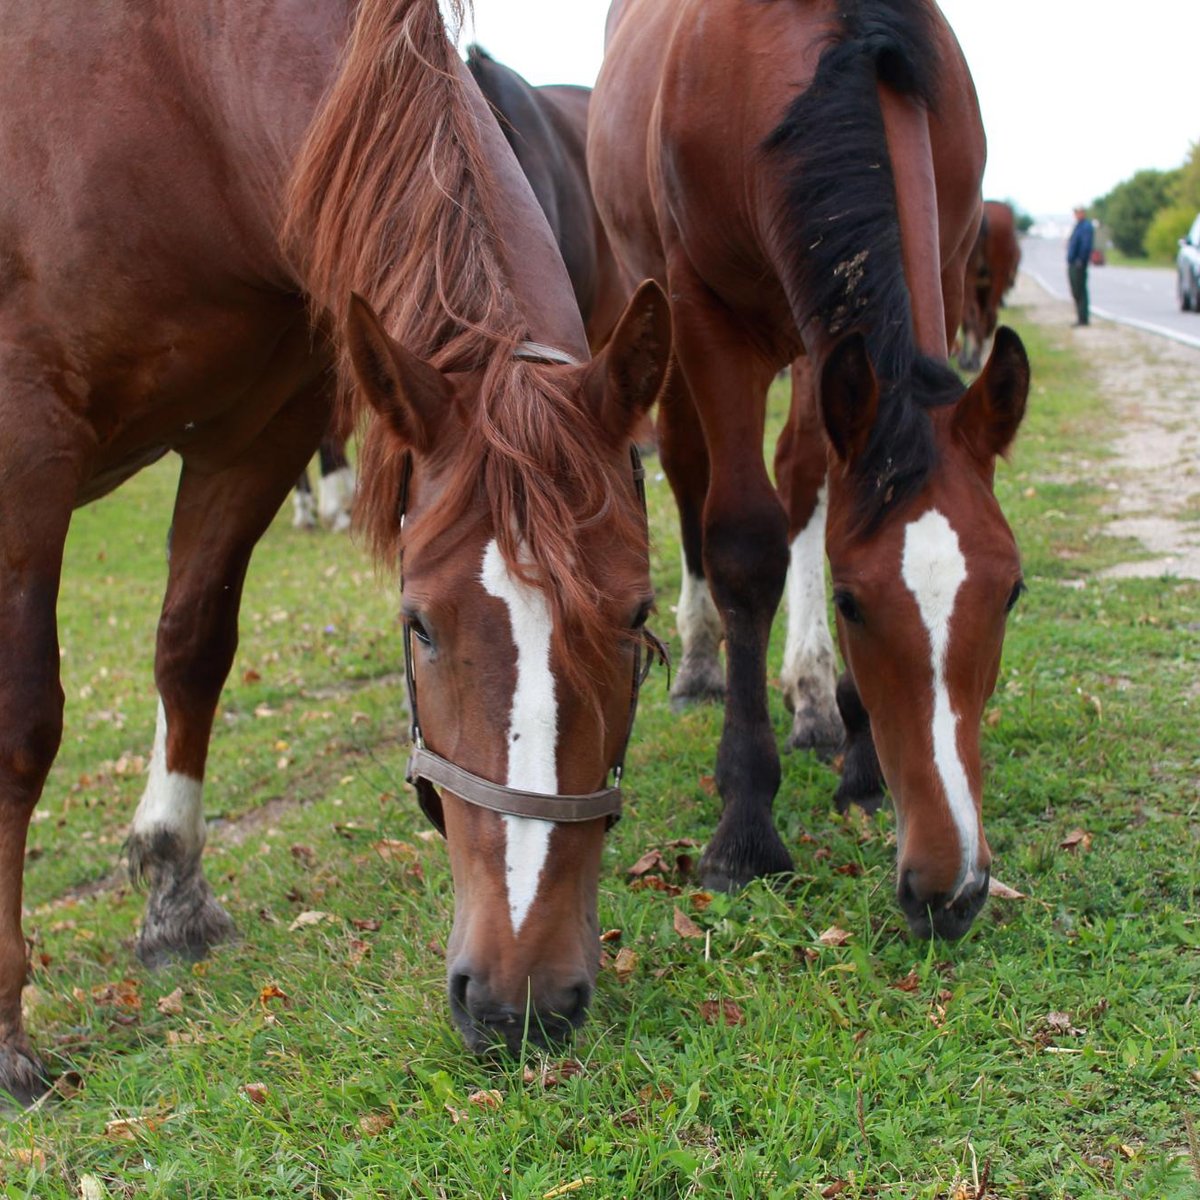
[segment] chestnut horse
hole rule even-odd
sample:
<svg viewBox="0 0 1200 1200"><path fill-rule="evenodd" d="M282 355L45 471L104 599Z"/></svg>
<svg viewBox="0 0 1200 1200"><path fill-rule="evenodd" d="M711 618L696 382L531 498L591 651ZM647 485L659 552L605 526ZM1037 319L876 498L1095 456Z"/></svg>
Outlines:
<svg viewBox="0 0 1200 1200"><path fill-rule="evenodd" d="M1009 447L1024 412L1029 366L1017 336L1004 330L982 375L966 390L947 362L948 340L959 324L965 265L978 229L984 141L973 85L956 40L932 0L616 0L609 12L607 53L592 97L588 166L602 218L625 270L664 282L672 310L675 356L660 398L659 449L681 513L685 579L677 617L685 651L675 694L685 700L715 686L718 642L726 640L725 717L715 768L723 815L701 862L706 885L729 888L793 865L771 817L781 768L766 698L766 642L789 564L789 510L796 515L790 560L809 611L823 610L822 540L831 566L838 634L847 669L838 697L850 740L840 798L878 804L881 766L898 814L898 899L913 931L955 937L966 931L988 894L990 854L981 821L980 721L998 671L1006 615L1022 589L1018 549L991 490L995 459ZM776 371L801 354L816 387L802 385L788 436L803 441L822 428L829 452L784 455L806 476L771 484L762 455L766 390Z"/></svg>
<svg viewBox="0 0 1200 1200"><path fill-rule="evenodd" d="M965 370L978 371L987 344L994 334L1005 295L1015 283L1021 255L1013 209L1006 202L986 201L983 207L983 217L974 248L967 262L959 364Z"/></svg>
<svg viewBox="0 0 1200 1200"><path fill-rule="evenodd" d="M621 756L630 726L642 623L650 602L645 524L630 463L629 430L656 393L669 351L669 312L655 286L640 290L602 357L591 362L568 279L544 218L491 114L448 40L436 0L318 0L301 8L274 0L219 0L203 7L4 2L0 48L0 190L0 627L6 652L0 682L0 1087L23 1102L45 1090L45 1076L20 1022L26 954L20 919L26 828L61 739L63 702L54 606L70 513L171 449L182 459L155 667L160 706L148 780L128 837L129 868L150 892L137 949L144 960L202 953L233 928L204 880L202 784L214 709L236 648L238 605L249 555L328 426L338 363L353 362L361 387L341 389L352 412L371 417L363 448L359 514L375 548L390 559L404 547L404 614L420 708L419 789L447 832L457 900L448 961L452 1013L470 1045L565 1033L582 1020L598 965L596 900L601 840L619 793L598 787ZM439 799L429 778L453 778Z"/></svg>

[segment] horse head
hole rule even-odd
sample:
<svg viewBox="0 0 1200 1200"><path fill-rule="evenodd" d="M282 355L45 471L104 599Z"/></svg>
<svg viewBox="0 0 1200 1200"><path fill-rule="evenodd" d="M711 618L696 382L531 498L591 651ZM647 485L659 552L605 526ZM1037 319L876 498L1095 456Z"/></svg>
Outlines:
<svg viewBox="0 0 1200 1200"><path fill-rule="evenodd" d="M827 542L841 650L869 719L876 753L898 815L898 901L914 934L957 938L968 929L987 897L991 856L982 823L982 771L979 733L984 706L996 683L1007 617L1023 589L1017 545L993 493L995 459L1009 448L1024 413L1029 383L1029 364L1018 336L1002 327L984 371L965 391L948 369L924 360L941 393L937 396L896 396L921 385L880 383L860 335L849 334L832 345L819 370L819 406L830 444L830 485ZM910 403L914 439L925 447L910 458L893 438L876 447L872 439L886 404Z"/></svg>
<svg viewBox="0 0 1200 1200"><path fill-rule="evenodd" d="M442 372L393 341L365 301L355 298L346 321L346 341L358 385L377 415L363 451L377 478L391 462L393 487L377 501L389 509L359 516L398 541L402 560L402 599L416 747L413 770L423 805L446 836L455 889L455 918L447 955L449 998L454 1020L471 1048L552 1042L580 1025L592 995L599 959L597 893L603 835L619 801L606 779L622 761L640 681L644 623L652 605L644 508L630 453L630 431L657 395L670 350L669 314L661 290L649 283L636 293L607 349L586 365L544 347L518 346L480 371Z"/></svg>

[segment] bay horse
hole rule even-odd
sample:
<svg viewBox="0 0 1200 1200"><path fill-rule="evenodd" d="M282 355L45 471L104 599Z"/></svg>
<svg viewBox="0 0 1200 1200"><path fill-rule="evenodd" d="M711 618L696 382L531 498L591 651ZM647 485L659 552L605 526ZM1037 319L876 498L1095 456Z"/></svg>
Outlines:
<svg viewBox="0 0 1200 1200"><path fill-rule="evenodd" d="M959 365L965 370L978 371L986 346L994 334L1005 295L1015 283L1021 255L1014 211L1009 204L999 201L985 201L980 229L966 268L962 331Z"/></svg>
<svg viewBox="0 0 1200 1200"><path fill-rule="evenodd" d="M155 666L159 713L148 778L127 842L130 872L149 889L137 950L145 961L202 953L233 930L204 877L202 784L214 709L236 648L238 605L249 556L327 427L338 388L347 413L366 418L357 517L385 562L404 556L403 637L421 713L412 769L422 801L447 833L457 909L447 957L451 1013L471 1047L565 1035L583 1019L598 964L596 896L602 837L620 793L601 786L629 737L643 623L650 604L646 534L627 434L659 386L669 350L669 311L653 283L636 293L603 355L592 360L558 249L505 140L449 41L436 0L215 1L202 7L3 2L0 50L0 212L0 625L6 650L0 681L0 1088L22 1103L45 1091L46 1076L20 1022L27 955L20 922L26 829L61 739L63 707L55 608L69 514L172 449L181 460Z"/></svg>
<svg viewBox="0 0 1200 1200"><path fill-rule="evenodd" d="M593 199L586 158L588 111L592 89L574 85L530 85L519 73L494 58L476 44L468 48L467 67L497 116L498 122L532 188L558 244L572 285L593 353L605 345L634 288L625 278L613 253Z"/></svg>
<svg viewBox="0 0 1200 1200"><path fill-rule="evenodd" d="M1018 547L992 492L995 459L1009 448L1023 415L1029 380L1028 361L1017 335L1001 330L984 372L966 389L947 362L948 343L960 320L965 266L979 226L984 140L974 88L958 44L933 0L616 0L608 14L606 53L591 103L588 161L598 208L625 271L659 279L670 297L675 352L659 402L660 453L680 511L685 572L677 619L685 651L674 693L683 700L712 686L720 639L726 644L725 711L715 770L723 814L700 864L705 885L728 889L793 867L771 816L781 768L765 695L767 638L791 559L811 611L824 608L821 541L831 568L838 637L847 669L836 694L849 737L839 803L879 804L882 771L898 814L898 901L913 932L955 938L969 927L988 893L990 853L982 825L981 715L997 677L1006 617L1022 589ZM783 456L793 473L773 488L762 458L765 394L776 371L800 355L803 375L790 433L810 450ZM823 431L827 450L812 453L813 430Z"/></svg>

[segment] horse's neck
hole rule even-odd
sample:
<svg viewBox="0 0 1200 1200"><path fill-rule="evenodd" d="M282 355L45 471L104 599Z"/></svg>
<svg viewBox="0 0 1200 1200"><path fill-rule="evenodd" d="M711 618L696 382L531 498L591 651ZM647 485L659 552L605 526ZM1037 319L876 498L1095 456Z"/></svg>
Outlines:
<svg viewBox="0 0 1200 1200"><path fill-rule="evenodd" d="M551 229L527 179L484 98L464 65L459 68L478 121L480 143L490 167L497 194L493 209L497 226L494 245L510 287L513 303L518 305L532 340L554 346L584 361L589 357L588 344L575 294Z"/></svg>
<svg viewBox="0 0 1200 1200"><path fill-rule="evenodd" d="M928 115L923 105L881 83L878 89L890 161L895 182L897 210L901 236L903 267L908 286L916 345L920 352L943 360L947 355L947 327L942 287L938 205Z"/></svg>

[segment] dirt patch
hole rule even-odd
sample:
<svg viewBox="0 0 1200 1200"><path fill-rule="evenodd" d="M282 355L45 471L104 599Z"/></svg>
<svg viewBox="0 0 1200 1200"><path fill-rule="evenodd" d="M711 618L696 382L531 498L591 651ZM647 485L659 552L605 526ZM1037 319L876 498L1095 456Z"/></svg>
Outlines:
<svg viewBox="0 0 1200 1200"><path fill-rule="evenodd" d="M1180 577L1200 580L1200 351L1156 335L1098 318L1087 328L1073 329L1074 307L1049 295L1030 276L1020 275L1011 302L1023 308L1028 318L1056 334L1056 341L1081 353L1115 414L1119 431L1111 447L1115 456L1103 465L1116 485L1105 511L1107 533L1141 542L1150 557L1117 564L1101 572L1105 577L1134 578Z"/></svg>

